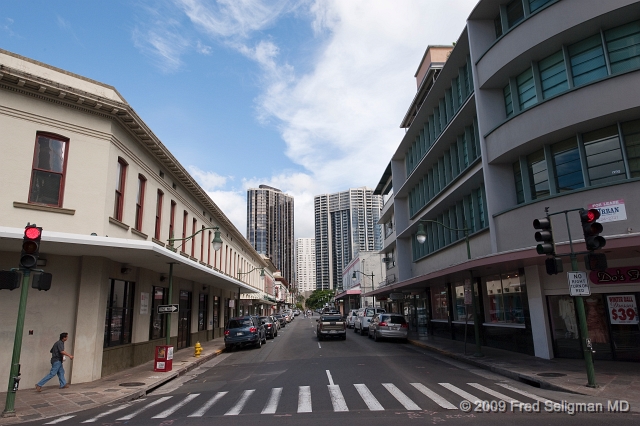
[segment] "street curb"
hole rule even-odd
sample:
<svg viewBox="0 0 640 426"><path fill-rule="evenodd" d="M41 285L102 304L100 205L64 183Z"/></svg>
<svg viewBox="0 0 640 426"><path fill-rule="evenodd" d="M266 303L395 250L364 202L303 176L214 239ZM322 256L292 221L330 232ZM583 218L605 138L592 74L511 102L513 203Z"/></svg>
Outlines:
<svg viewBox="0 0 640 426"><path fill-rule="evenodd" d="M578 392L574 389L569 388L551 383L538 377L512 371L505 368L492 365L455 353L428 345L418 341L409 339L408 342L413 345L454 359L504 376L513 379L531 386L538 387L542 389L558 391L581 395L588 395L588 394ZM533 384L534 382L537 386Z"/></svg>

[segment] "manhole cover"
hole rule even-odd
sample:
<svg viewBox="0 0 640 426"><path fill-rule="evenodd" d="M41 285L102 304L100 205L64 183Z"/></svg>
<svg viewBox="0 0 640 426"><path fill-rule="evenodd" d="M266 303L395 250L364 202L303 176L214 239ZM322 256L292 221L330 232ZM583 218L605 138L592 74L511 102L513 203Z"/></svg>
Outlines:
<svg viewBox="0 0 640 426"><path fill-rule="evenodd" d="M536 374L539 376L546 377L559 377L566 376L566 374L560 373L549 372L547 373L540 373Z"/></svg>
<svg viewBox="0 0 640 426"><path fill-rule="evenodd" d="M129 382L127 383L123 383L119 384L119 386L128 387L133 387L142 386L146 384L142 382Z"/></svg>

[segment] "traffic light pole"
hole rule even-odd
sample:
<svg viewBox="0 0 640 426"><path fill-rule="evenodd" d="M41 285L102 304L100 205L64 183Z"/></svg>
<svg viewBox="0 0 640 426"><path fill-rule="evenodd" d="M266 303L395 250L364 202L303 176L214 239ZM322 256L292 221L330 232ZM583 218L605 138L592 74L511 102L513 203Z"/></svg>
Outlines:
<svg viewBox="0 0 640 426"><path fill-rule="evenodd" d="M19 382L21 349L26 308L28 292L28 285L31 271L28 269L22 269L23 276L16 328L10 372L8 388L6 399L5 408L2 413L2 417L15 417L15 400Z"/></svg>

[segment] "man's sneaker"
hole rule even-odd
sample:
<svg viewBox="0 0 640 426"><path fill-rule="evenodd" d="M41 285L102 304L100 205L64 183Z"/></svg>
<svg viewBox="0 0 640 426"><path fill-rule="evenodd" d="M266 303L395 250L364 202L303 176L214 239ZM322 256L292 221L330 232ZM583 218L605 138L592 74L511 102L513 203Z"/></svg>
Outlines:
<svg viewBox="0 0 640 426"><path fill-rule="evenodd" d="M61 389L65 389L70 387L69 383L68 385L67 383L66 385L61 388Z"/></svg>
<svg viewBox="0 0 640 426"><path fill-rule="evenodd" d="M38 392L41 392L42 388L42 387L36 384L35 386L35 390Z"/></svg>

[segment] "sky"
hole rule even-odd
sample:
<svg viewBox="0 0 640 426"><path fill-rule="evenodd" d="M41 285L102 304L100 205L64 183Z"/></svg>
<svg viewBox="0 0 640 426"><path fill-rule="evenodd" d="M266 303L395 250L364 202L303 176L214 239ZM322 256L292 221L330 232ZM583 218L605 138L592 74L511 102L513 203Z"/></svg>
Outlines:
<svg viewBox="0 0 640 426"><path fill-rule="evenodd" d="M360 187L375 188L404 134L400 124L416 92L415 72L428 45L450 45L458 39L477 0L116 0L100 1L68 0L3 1L0 10L0 48L114 86L160 140L185 167L242 234L246 236L246 190L265 183L294 197L295 238L314 237L313 196Z"/></svg>

